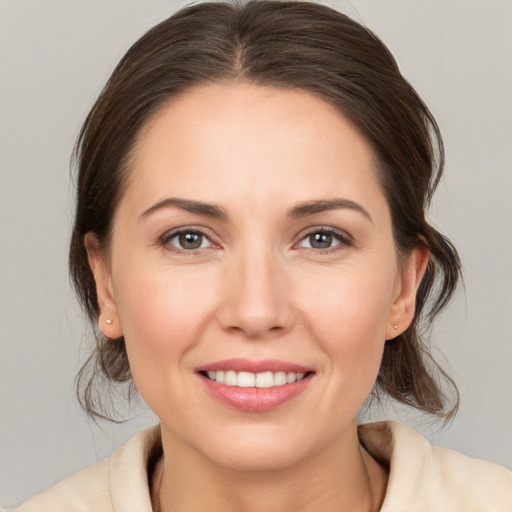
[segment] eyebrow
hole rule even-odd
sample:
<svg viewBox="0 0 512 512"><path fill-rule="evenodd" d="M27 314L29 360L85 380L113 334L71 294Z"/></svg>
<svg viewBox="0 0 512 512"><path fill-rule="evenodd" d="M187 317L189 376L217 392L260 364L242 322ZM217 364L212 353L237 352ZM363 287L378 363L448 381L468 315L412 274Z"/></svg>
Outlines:
<svg viewBox="0 0 512 512"><path fill-rule="evenodd" d="M330 210L343 208L353 210L360 213L373 223L373 220L367 210L359 204L351 200L336 198L337 199L319 200L302 203L292 208L287 215L289 218L296 219ZM224 219L228 218L226 211L222 207L212 204L197 201L178 198L167 198L157 203L142 213L140 217L143 218L159 210L167 208L174 207L193 213L215 218Z"/></svg>
<svg viewBox="0 0 512 512"><path fill-rule="evenodd" d="M361 205L353 201L346 199L337 198L333 199L313 201L300 204L291 209L287 216L294 219L299 218L330 210L343 208L344 209L350 209L360 213L368 219L373 225L373 220L368 211Z"/></svg>
<svg viewBox="0 0 512 512"><path fill-rule="evenodd" d="M188 212L226 220L227 214L225 210L219 206L196 201L177 198L167 198L157 203L142 213L140 217L143 218L157 211L165 208L174 207L184 210Z"/></svg>

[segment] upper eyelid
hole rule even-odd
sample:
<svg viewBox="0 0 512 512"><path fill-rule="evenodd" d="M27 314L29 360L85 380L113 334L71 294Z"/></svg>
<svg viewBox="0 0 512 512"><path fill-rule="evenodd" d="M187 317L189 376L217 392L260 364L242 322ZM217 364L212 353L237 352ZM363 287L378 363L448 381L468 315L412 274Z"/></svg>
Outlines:
<svg viewBox="0 0 512 512"><path fill-rule="evenodd" d="M213 238L213 234L211 230L207 228L200 226L190 225L192 226L186 226L170 229L164 232L159 238L161 240L165 239L169 239L180 234L189 232L201 234L209 239Z"/></svg>
<svg viewBox="0 0 512 512"><path fill-rule="evenodd" d="M166 246L167 250L185 254L192 254L198 251L202 251L210 249L218 249L221 245L217 237L210 233L212 231L204 227L194 226L184 226L168 230L158 237L158 245L162 246ZM183 233L194 233L202 235L210 242L210 246L191 250L182 249L171 244L170 241Z"/></svg>
<svg viewBox="0 0 512 512"><path fill-rule="evenodd" d="M353 236L348 233L344 230L339 229L329 226L313 226L305 229L296 237L291 247L292 250L303 250L316 255L327 255L335 253L339 253L349 249L355 246L355 242ZM325 248L321 248L302 247L300 246L306 239L314 233L329 233L338 239L339 243Z"/></svg>
<svg viewBox="0 0 512 512"><path fill-rule="evenodd" d="M353 241L354 237L349 233L347 231L329 226L312 226L314 227L307 228L300 232L297 238L301 240L312 234L320 232L324 232L338 236L342 239Z"/></svg>
<svg viewBox="0 0 512 512"><path fill-rule="evenodd" d="M219 237L210 229L204 226L196 225L190 225L186 226L181 226L168 230L159 236L159 240L163 243L168 241L181 233L191 232L198 233L204 236L214 245L221 245L220 237ZM320 232L325 232L336 236L344 243L354 243L354 238L351 234L344 230L330 226L324 225L317 225L315 226L311 226L300 231L294 238L292 245L295 245L312 234Z"/></svg>
<svg viewBox="0 0 512 512"><path fill-rule="evenodd" d="M208 234L209 230L203 227L193 226L183 226L168 230L158 237L156 245L161 248L165 249L167 252L172 253L176 256L182 256L184 257L202 254L205 255L212 250L216 250L220 248L220 244L214 240L214 237ZM186 249L175 245L170 241L184 233L195 233L204 236L209 242L209 247L201 247L194 249Z"/></svg>

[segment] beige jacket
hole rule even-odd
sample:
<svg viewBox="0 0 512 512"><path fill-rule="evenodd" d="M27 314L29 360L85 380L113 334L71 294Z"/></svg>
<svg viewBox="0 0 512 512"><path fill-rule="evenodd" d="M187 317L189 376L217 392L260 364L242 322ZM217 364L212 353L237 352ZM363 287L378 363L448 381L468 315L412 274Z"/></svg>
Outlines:
<svg viewBox="0 0 512 512"><path fill-rule="evenodd" d="M427 440L402 424L394 422L381 422L359 426L359 436L362 444L376 459L390 463L390 471L388 487L381 512L512 512L512 472L493 463L468 457L456 452L431 446ZM107 459L65 480L21 505L15 512L152 512L148 476L161 450L160 430L156 427L141 432Z"/></svg>

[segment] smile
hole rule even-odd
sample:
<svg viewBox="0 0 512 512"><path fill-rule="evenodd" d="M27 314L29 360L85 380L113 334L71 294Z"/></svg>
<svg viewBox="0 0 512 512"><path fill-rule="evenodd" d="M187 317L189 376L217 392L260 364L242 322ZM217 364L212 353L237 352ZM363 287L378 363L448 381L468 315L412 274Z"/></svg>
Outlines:
<svg viewBox="0 0 512 512"><path fill-rule="evenodd" d="M244 388L248 388L252 387L259 388L269 388L293 383L302 380L306 374L302 373L278 371L276 372L268 371L259 373L255 373L244 371L237 372L232 370L224 371L220 370L218 371L211 371L205 372L206 376L211 380L227 386L234 386Z"/></svg>
<svg viewBox="0 0 512 512"><path fill-rule="evenodd" d="M276 360L254 361L243 359L232 359L211 364L197 369L198 374L210 396L231 408L246 412L264 412L277 408L302 394L309 386L313 379L315 372L311 369L303 366Z"/></svg>

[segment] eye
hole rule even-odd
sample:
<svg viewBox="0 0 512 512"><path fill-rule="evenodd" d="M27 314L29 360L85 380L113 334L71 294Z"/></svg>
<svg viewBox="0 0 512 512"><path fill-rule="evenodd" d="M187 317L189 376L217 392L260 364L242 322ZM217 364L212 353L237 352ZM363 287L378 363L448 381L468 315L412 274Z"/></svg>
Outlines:
<svg viewBox="0 0 512 512"><path fill-rule="evenodd" d="M191 252L210 247L213 245L209 238L202 231L195 229L184 229L179 231L175 231L165 235L161 239L162 243L170 248L181 251Z"/></svg>
<svg viewBox="0 0 512 512"><path fill-rule="evenodd" d="M350 236L337 230L325 228L318 228L303 234L298 246L299 247L310 249L318 251L327 251L330 249L340 248L352 245L352 240Z"/></svg>
<svg viewBox="0 0 512 512"><path fill-rule="evenodd" d="M326 249L332 247L334 243L334 245L338 245L339 241L330 233L322 232L318 232L308 236L302 241L301 246L316 249Z"/></svg>

